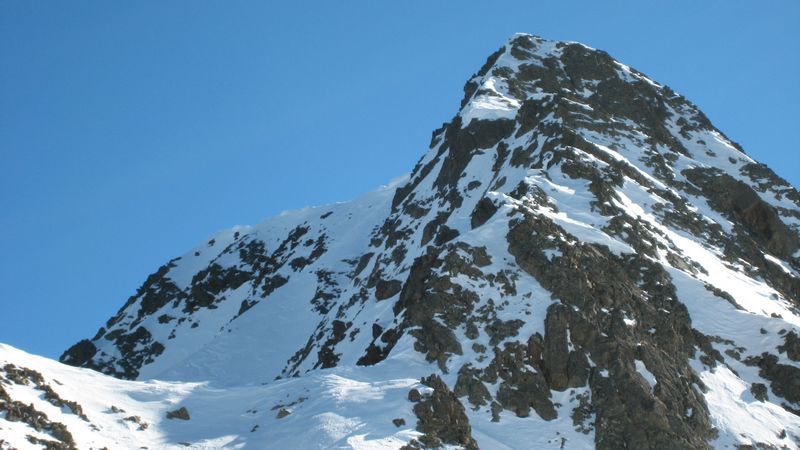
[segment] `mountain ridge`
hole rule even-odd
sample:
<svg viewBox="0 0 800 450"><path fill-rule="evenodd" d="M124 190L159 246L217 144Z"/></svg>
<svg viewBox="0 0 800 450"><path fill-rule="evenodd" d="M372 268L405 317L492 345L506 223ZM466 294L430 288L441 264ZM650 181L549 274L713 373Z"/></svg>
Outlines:
<svg viewBox="0 0 800 450"><path fill-rule="evenodd" d="M69 348L60 360L121 378L205 382L229 388L321 376L322 369L355 377L404 375L401 385L417 400L405 404L407 427L393 434L380 426L387 446L519 448L516 432L529 437L536 423L541 448L703 448L747 445L798 448L800 440L798 369L800 314L800 194L728 139L689 101L595 48L517 33L467 81L459 114L432 135L430 148L407 177L354 201L291 212L256 225L225 231L157 270L96 335ZM361 447L351 432L335 445Z"/></svg>

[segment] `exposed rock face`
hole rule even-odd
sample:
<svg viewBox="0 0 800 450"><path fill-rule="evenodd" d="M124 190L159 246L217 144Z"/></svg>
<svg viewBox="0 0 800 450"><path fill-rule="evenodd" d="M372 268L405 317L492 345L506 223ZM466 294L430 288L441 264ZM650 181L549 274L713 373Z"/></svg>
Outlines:
<svg viewBox="0 0 800 450"><path fill-rule="evenodd" d="M520 266L563 302L551 305L547 310L543 348L539 365L550 389L559 391L588 384L592 390L592 400L597 416L597 448L705 448L706 440L713 436L708 418L698 413L707 409L702 398L691 386L702 383L689 366L689 360L702 343L697 341L686 308L675 300L677 296L669 276L661 266L635 254L620 258L608 251L607 247L588 244L567 244L551 236L564 236L564 230L545 218L528 217L513 226L509 235L509 248ZM635 368L634 360L640 360L658 379L657 389L651 391ZM587 357L614 376L589 376L590 366ZM698 412L691 421L684 418L688 408ZM557 252L561 255L547 259L546 250ZM637 322L638 327L628 327L625 318Z"/></svg>
<svg viewBox="0 0 800 450"><path fill-rule="evenodd" d="M42 375L36 371L22 367L17 367L12 364L5 364L0 375L0 413L4 413L5 420L11 422L21 422L26 424L34 430L49 435L53 439L46 439L28 435L28 443L41 445L48 449L61 450L70 450L77 449L73 436L63 423L50 420L46 413L36 409L33 404L27 403L14 399L4 387L4 385L34 385L35 389L42 392L45 400L53 406L65 408L83 420L88 421L80 405L76 402L62 399L44 379Z"/></svg>
<svg viewBox="0 0 800 450"><path fill-rule="evenodd" d="M409 449L420 448L438 448L445 444L457 445L469 450L478 450L477 444L471 435L471 428L463 406L442 380L435 374L421 380L422 384L431 388L433 393L420 399L413 407L414 414L418 417L417 430L425 434L403 448Z"/></svg>
<svg viewBox="0 0 800 450"><path fill-rule="evenodd" d="M696 168L683 171L689 181L698 186L707 198L712 206L728 215L742 225L747 233L762 247L772 254L784 258L790 257L798 250L798 237L797 232L792 230L782 222L776 209L760 198L755 190L744 182L736 179L718 169L705 169Z"/></svg>
<svg viewBox="0 0 800 450"><path fill-rule="evenodd" d="M190 420L190 416L188 411L186 407L181 407L172 411L168 411L166 414L166 418L169 419Z"/></svg>
<svg viewBox="0 0 800 450"><path fill-rule="evenodd" d="M476 449L492 427L473 434L477 426L518 427L504 434L510 447L555 445L570 448L588 443L600 449L800 448L800 275L800 194L770 170L751 159L686 99L600 51L581 45L517 34L492 56L466 84L460 113L433 134L430 148L405 180L354 202L288 213L256 227L226 231L158 270L93 339L79 342L62 355L62 361L124 378L163 378L249 384L300 376L319 369L392 370L392 378L434 373L408 394L421 436L408 444L412 448L450 445Z"/></svg>

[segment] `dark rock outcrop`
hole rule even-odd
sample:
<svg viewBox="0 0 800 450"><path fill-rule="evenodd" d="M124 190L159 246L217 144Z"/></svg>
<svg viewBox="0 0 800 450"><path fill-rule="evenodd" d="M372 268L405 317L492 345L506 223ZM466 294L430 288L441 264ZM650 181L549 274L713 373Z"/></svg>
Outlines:
<svg viewBox="0 0 800 450"><path fill-rule="evenodd" d="M166 418L169 419L190 420L190 416L187 408L183 406L173 411L168 411L166 414Z"/></svg>
<svg viewBox="0 0 800 450"><path fill-rule="evenodd" d="M468 450L477 450L478 446L471 434L471 428L463 406L455 395L437 375L433 374L428 377L422 379L421 383L433 389L430 395L424 397L414 405L413 410L418 419L417 428L424 435L412 441L403 449L428 448L437 448L445 444L458 445Z"/></svg>
<svg viewBox="0 0 800 450"><path fill-rule="evenodd" d="M670 278L660 266L634 254L623 258L610 253L606 247L588 244L569 245L548 236L569 236L565 231L543 217L525 217L512 225L508 236L509 250L521 267L536 278L564 304L552 304L547 313L541 363L549 388L559 390L587 384L591 387L593 408L596 412L596 444L601 449L630 448L708 448L707 440L712 434L705 402L691 385L701 383L688 364L697 343L686 309L678 302ZM659 381L652 392L633 366L636 359L643 361ZM605 313L604 308L623 310L643 327L655 329L655 334L627 326L620 315ZM689 421L685 418L685 411L690 407L696 412ZM543 252L549 249L561 255L550 258ZM606 369L611 376L598 376L599 369ZM598 366L590 371L587 356Z"/></svg>

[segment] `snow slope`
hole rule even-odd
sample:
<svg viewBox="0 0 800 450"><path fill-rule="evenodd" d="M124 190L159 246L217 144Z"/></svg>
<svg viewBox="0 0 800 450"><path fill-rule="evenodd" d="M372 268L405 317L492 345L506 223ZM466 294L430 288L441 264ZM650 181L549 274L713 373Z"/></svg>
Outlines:
<svg viewBox="0 0 800 450"><path fill-rule="evenodd" d="M71 367L0 344L0 378L9 371L8 364L33 370L43 375L44 381L64 399L78 401L87 419L83 420L67 408L53 406L33 383L24 385L6 381L3 386L14 400L33 405L51 421L65 424L72 436L76 448L218 449L223 448L383 449L397 448L422 434L414 429L416 420L407 396L410 389L428 390L418 380L428 372L427 364L410 348L396 356L394 363L365 368L340 367L261 385L219 386L207 382L143 381L121 380L86 369ZM489 422L475 423L473 433L490 448L559 448L562 436L574 437L580 445L571 448L594 448L591 439L573 431L570 420L549 424L553 429L535 436L526 436L525 431L531 428L531 420L521 420L511 415L500 425ZM0 448L36 449L42 447L29 442L28 435L54 442L47 430L37 431L23 422L1 420L0 425ZM169 419L166 414L182 407L187 408L190 420ZM401 418L405 424L398 426L392 423ZM405 377L395 378L401 372Z"/></svg>

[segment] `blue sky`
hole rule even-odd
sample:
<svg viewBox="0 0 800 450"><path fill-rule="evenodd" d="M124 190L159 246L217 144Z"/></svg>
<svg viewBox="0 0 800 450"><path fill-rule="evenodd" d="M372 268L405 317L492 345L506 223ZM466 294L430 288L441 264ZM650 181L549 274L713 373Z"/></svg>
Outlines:
<svg viewBox="0 0 800 450"><path fill-rule="evenodd" d="M456 113L465 80L515 31L529 32L553 39L575 40L603 50L683 94L700 106L720 129L796 186L800 184L800 159L797 155L800 55L800 1L747 2L729 1L495 2L260 2L159 1L147 2L49 2L7 1L0 4L0 305L0 341L54 358L75 341L92 335L158 266L196 245L217 230L257 222L283 210L350 199L408 171L427 148L431 131Z"/></svg>

